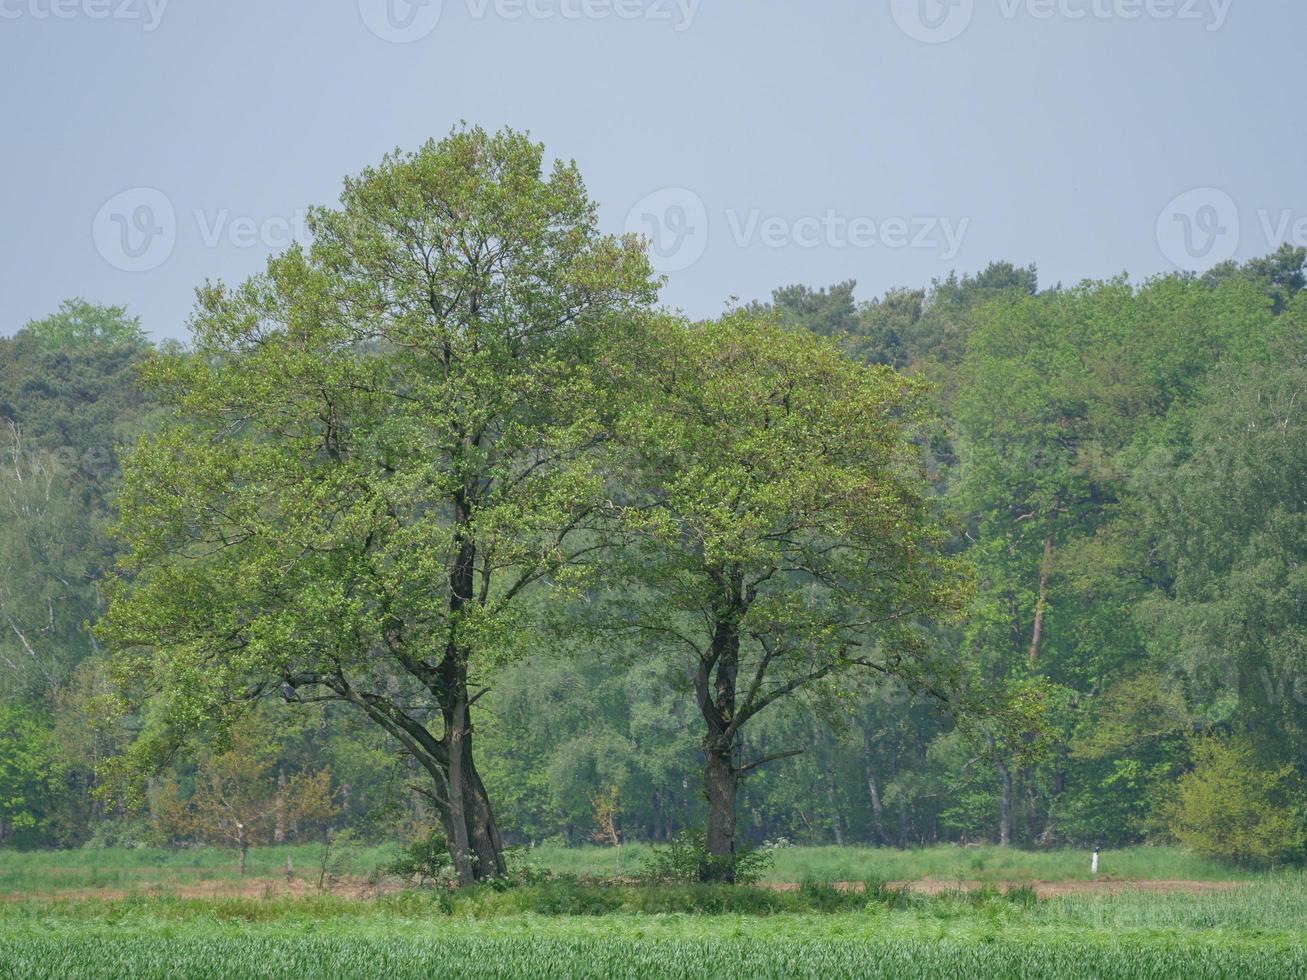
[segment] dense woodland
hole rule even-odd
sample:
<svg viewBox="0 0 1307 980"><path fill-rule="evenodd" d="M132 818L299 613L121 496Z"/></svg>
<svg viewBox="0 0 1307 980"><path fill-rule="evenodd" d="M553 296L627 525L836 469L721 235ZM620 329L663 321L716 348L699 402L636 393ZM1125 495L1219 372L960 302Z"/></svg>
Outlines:
<svg viewBox="0 0 1307 980"><path fill-rule="evenodd" d="M773 841L901 846L988 841L1027 848L1176 840L1242 861L1301 858L1307 811L1307 252L1291 249L1206 273L1061 285L1009 263L860 301L853 283L786 287L704 325L656 309L656 284L636 242L600 236L578 175L519 137L476 130L388 161L347 184L339 209L314 212L312 249L293 249L245 286L201 289L188 344L153 347L127 310L74 300L0 341L0 837L11 848L213 841L242 847L349 831L363 839L417 839L435 828L493 872L501 843L666 841L707 821L709 797L739 788L736 826L706 825L713 850ZM751 538L758 513L800 518ZM490 829L458 814L493 807ZM736 550L716 563L725 526ZM747 683L765 659L767 682Z"/></svg>

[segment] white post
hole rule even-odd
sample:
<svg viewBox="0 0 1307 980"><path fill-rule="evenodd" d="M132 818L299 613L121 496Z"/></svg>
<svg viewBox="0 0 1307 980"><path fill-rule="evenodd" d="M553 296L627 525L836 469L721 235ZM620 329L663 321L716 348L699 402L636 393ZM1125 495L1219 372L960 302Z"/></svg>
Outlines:
<svg viewBox="0 0 1307 980"><path fill-rule="evenodd" d="M1099 851L1097 847L1095 847L1092 852L1091 867L1091 874L1097 875L1099 862Z"/></svg>

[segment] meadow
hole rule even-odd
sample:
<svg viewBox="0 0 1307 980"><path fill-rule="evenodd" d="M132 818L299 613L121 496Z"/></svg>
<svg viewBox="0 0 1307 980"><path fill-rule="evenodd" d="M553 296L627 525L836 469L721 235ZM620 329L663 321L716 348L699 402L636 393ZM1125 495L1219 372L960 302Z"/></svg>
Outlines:
<svg viewBox="0 0 1307 980"><path fill-rule="evenodd" d="M301 847L256 849L241 880L227 851L92 850L0 855L0 977L420 977L877 977L1229 977L1307 976L1307 876L1297 872L1258 874L1209 863L1170 847L1104 853L1104 866L1118 869L1092 882L1081 852L1034 853L986 848L904 851L789 847L778 852L767 884L749 888L641 883L612 876L613 850L537 848L525 855L534 871L525 884L457 890L366 885L365 873L394 854L389 848L346 848L333 859L333 876L316 885L322 855ZM627 872L639 865L641 849L627 846L621 862ZM924 881L952 884L927 891L907 885ZM283 876L287 856L297 870L293 884ZM1040 888L1060 884L1062 891L1040 898Z"/></svg>
<svg viewBox="0 0 1307 980"><path fill-rule="evenodd" d="M54 897L69 890L144 893L209 884L283 881L288 857L297 881L316 881L323 862L323 848L316 843L252 848L245 878L239 876L233 851L213 847L50 850L25 852L0 850L0 895L11 899L34 895ZM906 882L926 880L940 883L963 882L985 884L1037 882L1089 882L1089 853L1081 850L1027 851L1014 848L940 846L913 850L860 847L785 847L775 850L762 878L765 883ZM1256 880L1259 874L1173 847L1134 847L1100 854L1099 882L1160 881L1214 882ZM568 877L602 880L634 876L649 861L653 848L642 843L620 848L544 846L515 849L513 863ZM353 845L335 848L327 857L336 878L359 879L398 856L399 848L388 845Z"/></svg>

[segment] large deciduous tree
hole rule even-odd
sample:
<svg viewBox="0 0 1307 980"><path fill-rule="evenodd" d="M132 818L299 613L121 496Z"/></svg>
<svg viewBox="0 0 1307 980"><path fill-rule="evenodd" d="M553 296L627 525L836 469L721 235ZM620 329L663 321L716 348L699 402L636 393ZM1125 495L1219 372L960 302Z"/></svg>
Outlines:
<svg viewBox="0 0 1307 980"><path fill-rule="evenodd" d="M624 581L641 582L645 603L620 596L634 629L688 652L695 698L703 723L708 856L703 876L732 880L736 853L736 798L741 777L775 757L796 754L792 749L750 760L742 756L744 728L766 708L791 695L811 692L850 670L863 669L929 684L933 681L924 623L955 608L960 591L953 566L942 554L914 431L923 414L922 385L883 367L855 365L830 341L785 328L754 312L741 311L704 325L661 319L651 327L639 365L641 391L620 430L631 457L623 516L632 540L623 553Z"/></svg>
<svg viewBox="0 0 1307 980"><path fill-rule="evenodd" d="M338 700L350 703L389 733L430 777L423 790L436 804L461 881L503 874L502 844L472 752L472 710L488 664L519 649L530 615L518 601L527 589L549 581L595 545L585 534L602 495L595 450L607 436L601 347L611 332L652 301L656 287L639 242L602 236L575 164L559 162L546 174L542 147L519 134L471 129L386 160L346 183L339 209L311 211L312 246L293 248L240 288L205 287L193 319L194 354L157 359L147 377L173 415L158 437L142 445L130 459L122 499L122 531L131 549L108 625L129 666L166 695L168 731L192 730L250 696L279 695L290 701Z"/></svg>

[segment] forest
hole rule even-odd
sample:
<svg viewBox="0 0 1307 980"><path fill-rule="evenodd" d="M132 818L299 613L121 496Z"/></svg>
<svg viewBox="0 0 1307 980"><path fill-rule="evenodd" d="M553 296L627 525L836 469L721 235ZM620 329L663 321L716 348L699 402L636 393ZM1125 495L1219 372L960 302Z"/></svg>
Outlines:
<svg viewBox="0 0 1307 980"><path fill-rule="evenodd" d="M783 843L913 848L945 843L1045 850L1173 843L1243 867L1286 866L1307 856L1307 250L1292 247L1204 272L1065 283L1040 282L1037 266L1003 262L859 301L855 281L786 285L701 323L663 306L640 240L603 234L579 171L520 133L464 128L347 179L339 204L310 211L311 243L292 246L246 283L201 286L185 343L150 343L130 309L76 297L0 339L0 840L5 849L227 846L245 855L265 845L313 841L436 842L463 884L504 874L506 847L642 843L697 850L701 879L731 882L749 854Z"/></svg>

